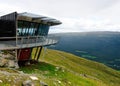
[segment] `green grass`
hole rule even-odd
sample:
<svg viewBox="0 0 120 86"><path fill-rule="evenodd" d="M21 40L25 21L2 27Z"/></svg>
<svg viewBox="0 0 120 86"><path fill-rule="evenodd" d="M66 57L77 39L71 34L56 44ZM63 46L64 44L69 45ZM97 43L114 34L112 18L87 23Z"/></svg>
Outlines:
<svg viewBox="0 0 120 86"><path fill-rule="evenodd" d="M47 50L45 57L42 57L41 55L41 61L43 61L54 65L59 66L63 68L64 68L69 71L73 74L75 75L76 74L84 75L85 74L87 78L87 79L91 80L95 79L96 80L92 82L97 83L99 83L99 81L103 81L101 82L109 86L119 86L120 82L120 73L115 70L112 69L100 63L84 59L79 57L72 54L71 54L64 52L53 50Z"/></svg>
<svg viewBox="0 0 120 86"><path fill-rule="evenodd" d="M45 53L43 49L42 54L40 58L41 64L40 62L37 68L38 75L38 73L43 75L44 77L48 77L51 78L50 82L48 78L47 79L43 81L45 81L52 86L53 86L56 81L56 78L61 81L62 85L62 86L66 86L66 85L66 83L71 83L72 86L119 86L120 82L119 83L120 77L120 73L117 72L117 71L110 68L104 65L103 64L88 60L84 59L69 53L53 50L49 50L49 48L46 52L46 55L43 55L43 53ZM59 69L59 71L56 71L57 66ZM32 70L34 74L37 71L35 71ZM36 68L34 65L32 69ZM53 83L48 83L51 82ZM71 84L67 84L68 85L69 85ZM34 52L33 53L34 55ZM29 68L28 69L29 71Z"/></svg>
<svg viewBox="0 0 120 86"><path fill-rule="evenodd" d="M60 85L61 86L67 86L65 85L73 86L80 86L78 85L87 86L99 86L95 83L93 82L96 80L92 79L89 79L85 77L81 76L77 74L76 75L65 69L61 67L55 66L52 65L47 63L41 62L40 63L30 66L26 67L22 67L21 70L22 70L26 73L31 74L38 74L36 75L41 76L45 78L44 81L46 82L51 86L55 85L53 84L56 83L56 86ZM39 77L40 79L42 78L40 77ZM97 82L99 83L98 80Z"/></svg>
<svg viewBox="0 0 120 86"><path fill-rule="evenodd" d="M37 84L34 86L39 86L39 82L42 81L48 84L48 86L119 86L120 84L120 72L112 69L100 63L99 63L81 58L72 54L55 50L46 49L48 50L45 53L44 50L43 50L39 60L41 61L39 63L33 64L29 66L21 67L19 70L24 72L25 74L22 75L18 72L14 70L8 69L7 70L2 68L0 69L1 71L5 71L9 72L9 77L8 76L8 74L5 74L0 72L0 80L4 81L2 82L4 83L0 83L0 86L12 86L15 84L14 81L14 77L19 76L18 79L17 85L15 86L21 86L22 81L29 79L29 76L33 75L40 79L36 81L33 82ZM11 80L11 82L8 82L8 79L4 78L7 77ZM35 52L31 53L34 54L34 53ZM46 53L45 55L43 54Z"/></svg>

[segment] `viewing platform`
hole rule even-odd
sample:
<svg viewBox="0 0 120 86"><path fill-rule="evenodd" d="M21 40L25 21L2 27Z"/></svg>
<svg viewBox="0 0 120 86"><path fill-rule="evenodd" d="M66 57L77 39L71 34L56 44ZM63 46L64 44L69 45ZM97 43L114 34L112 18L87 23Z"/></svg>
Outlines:
<svg viewBox="0 0 120 86"><path fill-rule="evenodd" d="M38 46L46 46L53 45L57 43L59 39L59 37L45 36L47 37L43 36L29 36L25 37L18 37L16 42L16 37L1 37L0 40L4 39L4 40L0 42L0 50L5 50L18 49L27 48L31 47L31 48L35 46L37 47Z"/></svg>

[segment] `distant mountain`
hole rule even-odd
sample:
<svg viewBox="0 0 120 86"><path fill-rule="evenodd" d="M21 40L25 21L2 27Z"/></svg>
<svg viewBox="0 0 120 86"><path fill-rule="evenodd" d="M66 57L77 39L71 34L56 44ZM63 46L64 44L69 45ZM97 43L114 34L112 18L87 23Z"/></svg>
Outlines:
<svg viewBox="0 0 120 86"><path fill-rule="evenodd" d="M105 64L115 69L119 69L120 71L120 32L82 32L78 33L64 33L54 34L55 36L59 36L60 38L60 40L58 44L54 46L49 47L51 48L64 51L69 52L82 57L93 60L104 63Z"/></svg>

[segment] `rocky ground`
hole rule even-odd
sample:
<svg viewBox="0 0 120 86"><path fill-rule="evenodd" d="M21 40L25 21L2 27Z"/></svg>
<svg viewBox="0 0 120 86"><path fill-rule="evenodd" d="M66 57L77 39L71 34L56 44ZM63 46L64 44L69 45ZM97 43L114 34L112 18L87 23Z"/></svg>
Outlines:
<svg viewBox="0 0 120 86"><path fill-rule="evenodd" d="M36 76L38 75L32 74L26 74L21 71L17 70L19 68L18 63L15 58L15 55L13 55L7 52L2 52L1 50L0 55L0 86L47 86L47 84L39 80L40 79Z"/></svg>
<svg viewBox="0 0 120 86"><path fill-rule="evenodd" d="M0 68L0 86L48 86L45 82L41 81L40 80L37 75L33 74L26 74L21 71L16 70L12 69L4 68Z"/></svg>
<svg viewBox="0 0 120 86"><path fill-rule="evenodd" d="M3 52L1 50L0 55L0 67L4 67L13 68L19 68L19 67L15 58L15 55L9 54L11 53Z"/></svg>

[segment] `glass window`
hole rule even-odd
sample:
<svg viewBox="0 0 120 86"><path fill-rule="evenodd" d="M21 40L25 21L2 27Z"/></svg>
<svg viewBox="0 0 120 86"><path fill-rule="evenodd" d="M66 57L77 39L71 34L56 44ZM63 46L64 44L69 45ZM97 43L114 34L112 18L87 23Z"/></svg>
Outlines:
<svg viewBox="0 0 120 86"><path fill-rule="evenodd" d="M46 36L48 34L49 26L45 24L42 24L30 22L22 21L18 21L18 31L17 32L18 36L38 36L36 35L42 36Z"/></svg>
<svg viewBox="0 0 120 86"><path fill-rule="evenodd" d="M48 34L49 26L45 24L40 24L39 27L38 34L42 36L46 36Z"/></svg>

